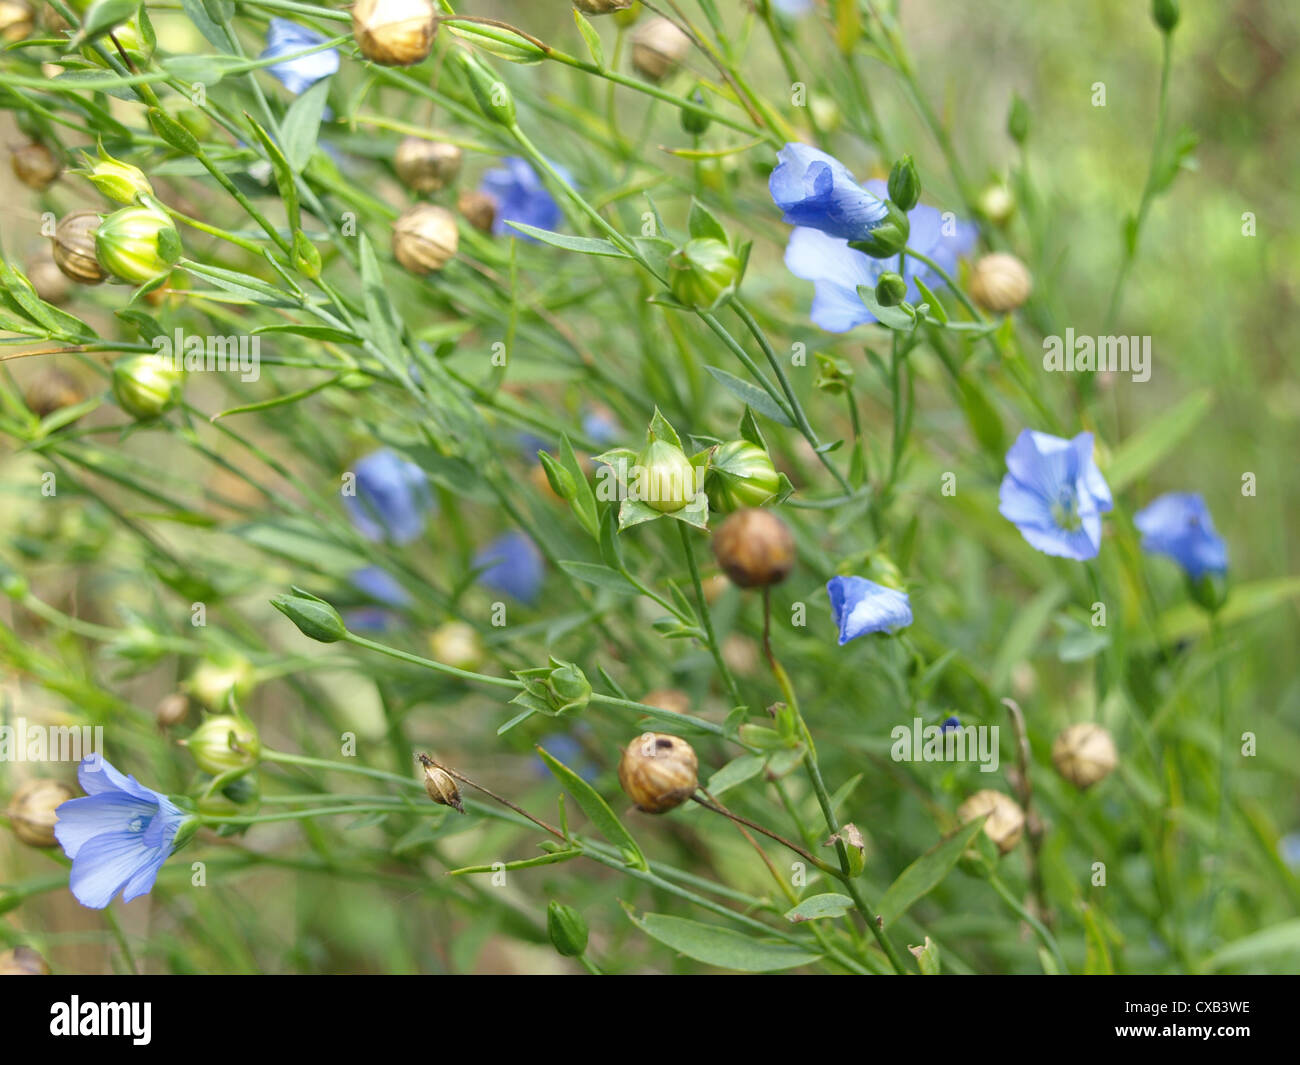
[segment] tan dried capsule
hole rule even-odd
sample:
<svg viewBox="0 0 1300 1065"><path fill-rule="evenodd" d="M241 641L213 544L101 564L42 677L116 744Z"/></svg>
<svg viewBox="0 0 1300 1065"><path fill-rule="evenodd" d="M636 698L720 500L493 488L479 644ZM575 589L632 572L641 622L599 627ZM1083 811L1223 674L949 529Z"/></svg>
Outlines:
<svg viewBox="0 0 1300 1065"><path fill-rule="evenodd" d="M994 843L1001 853L1007 853L1016 846L1022 835L1025 824L1025 814L1016 802L1000 791L984 789L969 797L957 810L957 817L964 824L989 814L984 826L984 832Z"/></svg>
<svg viewBox="0 0 1300 1065"><path fill-rule="evenodd" d="M1007 312L1020 307L1026 302L1032 289L1032 278L1026 266L1016 256L998 252L984 256L975 263L970 282L970 294L977 304L987 310L997 313Z"/></svg>
<svg viewBox="0 0 1300 1065"><path fill-rule="evenodd" d="M0 975L50 975L51 971L44 958L34 950L24 945L0 953Z"/></svg>
<svg viewBox="0 0 1300 1065"><path fill-rule="evenodd" d="M0 0L0 41L10 43L25 39L32 31L34 24L34 15L32 7L23 0Z"/></svg>
<svg viewBox="0 0 1300 1065"><path fill-rule="evenodd" d="M44 190L58 178L62 170L60 162L51 150L37 142L32 142L12 150L11 163L14 174L25 186L38 191Z"/></svg>
<svg viewBox="0 0 1300 1065"><path fill-rule="evenodd" d="M1055 739L1052 750L1052 760L1060 775L1079 789L1085 790L1111 773L1117 765L1118 757L1115 744L1106 729L1091 723L1079 723L1066 728Z"/></svg>
<svg viewBox="0 0 1300 1065"><path fill-rule="evenodd" d="M601 15L626 10L631 7L638 0L574 0L574 6L584 13L590 15Z"/></svg>
<svg viewBox="0 0 1300 1065"><path fill-rule="evenodd" d="M55 812L58 807L75 796L75 792L67 785L59 781L48 779L33 779L25 782L14 792L6 811L15 834L23 842L34 847L53 847L56 843L54 828L57 819Z"/></svg>
<svg viewBox="0 0 1300 1065"><path fill-rule="evenodd" d="M458 210L470 225L483 232L492 232L495 224L497 208L497 201L488 194L480 191L466 190L460 193L457 203Z"/></svg>
<svg viewBox="0 0 1300 1065"><path fill-rule="evenodd" d="M767 587L783 581L792 570L796 556L794 538L785 522L770 511L756 508L746 508L737 511L727 518L714 534L712 544L717 561L734 583L743 588Z"/></svg>
<svg viewBox="0 0 1300 1065"><path fill-rule="evenodd" d="M639 810L655 814L667 812L688 800L698 788L698 760L695 752L686 741L671 735L648 732L628 743L622 754L618 769L620 785Z"/></svg>
<svg viewBox="0 0 1300 1065"><path fill-rule="evenodd" d="M447 772L437 765L427 755L421 754L417 756L424 770L424 781L426 792L435 803L452 807L461 813L465 812L456 782Z"/></svg>
<svg viewBox="0 0 1300 1065"><path fill-rule="evenodd" d="M650 81L658 82L668 76L688 54L691 46L690 38L669 19L657 15L638 26L632 37L632 63L635 70Z"/></svg>
<svg viewBox="0 0 1300 1065"><path fill-rule="evenodd" d="M189 701L186 695L181 692L173 692L163 697L155 706L154 714L159 726L165 729L182 723L188 715Z"/></svg>
<svg viewBox="0 0 1300 1065"><path fill-rule="evenodd" d="M442 269L458 250L459 234L454 214L441 207L425 204L419 204L408 209L400 215L394 224L393 248L396 258L403 267L417 274L425 274Z"/></svg>
<svg viewBox="0 0 1300 1065"><path fill-rule="evenodd" d="M59 221L52 242L52 254L55 263L65 276L76 282L89 285L98 284L104 281L107 275L97 259L95 234L102 217L94 210L78 210L67 215Z"/></svg>
<svg viewBox="0 0 1300 1065"><path fill-rule="evenodd" d="M79 381L66 371L56 368L43 371L36 375L25 389L24 400L29 409L39 417L44 418L57 411L78 404L86 398L86 394Z"/></svg>
<svg viewBox="0 0 1300 1065"><path fill-rule="evenodd" d="M27 276L38 296L46 302L57 305L65 303L71 292L69 280L58 267L52 256L43 254L27 263Z"/></svg>
<svg viewBox="0 0 1300 1065"><path fill-rule="evenodd" d="M437 32L435 10L430 0L359 0L352 8L352 26L355 39L364 57L381 65L407 66L420 62L429 55Z"/></svg>
<svg viewBox="0 0 1300 1065"><path fill-rule="evenodd" d="M427 194L444 188L454 182L461 169L463 154L460 148L450 143L429 141L416 137L407 137L399 144L394 157L394 166L399 178L407 187L420 194Z"/></svg>
<svg viewBox="0 0 1300 1065"><path fill-rule="evenodd" d="M642 696L641 703L677 714L687 714L690 708L690 699L686 693L678 689L655 689Z"/></svg>

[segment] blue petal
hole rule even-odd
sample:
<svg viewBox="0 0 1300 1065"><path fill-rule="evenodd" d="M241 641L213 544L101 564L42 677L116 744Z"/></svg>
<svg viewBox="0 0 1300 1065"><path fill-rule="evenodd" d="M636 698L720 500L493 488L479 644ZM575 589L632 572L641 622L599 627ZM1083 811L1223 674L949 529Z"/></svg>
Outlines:
<svg viewBox="0 0 1300 1065"><path fill-rule="evenodd" d="M839 629L839 645L866 634L896 630L911 624L913 619L908 596L904 593L857 576L836 577L828 581L827 588L834 618Z"/></svg>
<svg viewBox="0 0 1300 1065"><path fill-rule="evenodd" d="M1192 493L1169 493L1159 497L1135 516L1135 525L1143 535L1142 550L1167 556L1175 560L1194 580L1208 573L1224 573L1227 568L1227 547L1216 531L1206 503L1200 495Z"/></svg>
<svg viewBox="0 0 1300 1065"><path fill-rule="evenodd" d="M857 287L863 285L873 287L882 268L866 255L849 247L846 240L829 236L816 229L801 227L792 231L785 255L786 266L794 276L813 281L816 288L810 316L816 325L831 332L844 333L858 325L876 321L857 293Z"/></svg>
<svg viewBox="0 0 1300 1065"><path fill-rule="evenodd" d="M140 833L123 831L96 836L84 844L73 862L70 878L70 889L81 904L89 908L104 909L116 894L143 870L151 867L156 856L154 850L146 845ZM151 876L149 886L154 882Z"/></svg>
<svg viewBox="0 0 1300 1065"><path fill-rule="evenodd" d="M482 178L480 189L495 201L497 208L492 231L498 235L508 235L534 242L535 238L529 237L510 227L507 223L514 221L553 232L559 225L562 217L560 208L531 165L523 158L509 157L503 160L503 166L487 171ZM565 168L557 164L552 164L567 184L572 184L572 177Z"/></svg>
<svg viewBox="0 0 1300 1065"><path fill-rule="evenodd" d="M294 95L300 94L316 82L337 72L339 68L339 53L334 49L328 49L267 67L268 72L283 84ZM272 18L268 27L267 46L259 58L266 59L291 54L326 42L328 38L307 28L281 18Z"/></svg>
<svg viewBox="0 0 1300 1065"><path fill-rule="evenodd" d="M815 228L830 235L851 240L862 239L884 220L888 212L882 198L859 185L845 166L833 157L808 145L789 143L778 152L778 164L769 178L769 191L787 223Z"/></svg>
<svg viewBox="0 0 1300 1065"><path fill-rule="evenodd" d="M376 601L390 606L401 607L410 603L410 596L402 585L384 570L376 566L369 566L353 572L349 579L354 586Z"/></svg>
<svg viewBox="0 0 1300 1065"><path fill-rule="evenodd" d="M354 525L363 536L371 540L389 539L398 544L410 543L424 532L426 512L432 507L432 495L425 475L419 467L386 449L367 455L356 463L356 495L345 497L344 501Z"/></svg>
<svg viewBox="0 0 1300 1065"><path fill-rule="evenodd" d="M61 804L56 810L55 836L68 858L75 859L83 846L96 836L124 831L134 818L141 817L152 817L157 809L156 804L119 792L97 794L69 800Z"/></svg>
<svg viewBox="0 0 1300 1065"><path fill-rule="evenodd" d="M511 531L494 540L474 557L473 566L482 571L478 577L479 583L494 591L508 595L524 603L531 603L536 599L544 577L543 559L533 541L521 532Z"/></svg>

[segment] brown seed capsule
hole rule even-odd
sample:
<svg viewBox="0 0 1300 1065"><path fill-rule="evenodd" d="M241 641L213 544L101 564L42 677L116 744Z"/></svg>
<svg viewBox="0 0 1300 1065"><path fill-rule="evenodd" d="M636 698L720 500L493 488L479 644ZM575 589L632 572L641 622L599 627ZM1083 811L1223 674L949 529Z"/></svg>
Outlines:
<svg viewBox="0 0 1300 1065"><path fill-rule="evenodd" d="M86 394L79 381L66 371L57 368L43 371L35 376L24 391L24 400L29 409L39 417L43 418L59 410L76 405L86 399Z"/></svg>
<svg viewBox="0 0 1300 1065"><path fill-rule="evenodd" d="M58 223L52 242L52 252L55 263L65 276L76 282L89 285L98 284L104 281L107 275L99 263L96 252L95 233L101 221L100 214L91 210L78 210L67 215Z"/></svg>
<svg viewBox="0 0 1300 1065"><path fill-rule="evenodd" d="M957 810L957 817L964 824L989 814L984 826L984 832L997 846L1001 853L1007 853L1016 846L1022 835L1025 824L1025 814L1016 802L1000 791L984 789L969 797Z"/></svg>
<svg viewBox="0 0 1300 1065"><path fill-rule="evenodd" d="M27 276L38 296L46 302L57 305L65 303L71 292L71 286L68 279L59 268L51 255L42 254L27 263Z"/></svg>
<svg viewBox="0 0 1300 1065"><path fill-rule="evenodd" d="M44 958L34 950L24 945L0 953L0 975L50 975L51 971Z"/></svg>
<svg viewBox="0 0 1300 1065"><path fill-rule="evenodd" d="M632 7L638 0L574 0L574 6L584 13L590 15L601 15L624 10Z"/></svg>
<svg viewBox="0 0 1300 1065"><path fill-rule="evenodd" d="M188 715L189 701L186 695L181 692L173 692L163 697L155 706L154 714L159 726L165 729L182 723Z"/></svg>
<svg viewBox="0 0 1300 1065"><path fill-rule="evenodd" d="M470 225L483 232L492 232L495 221L497 208L496 200L488 194L480 191L465 190L460 193L457 204L458 210Z"/></svg>
<svg viewBox="0 0 1300 1065"><path fill-rule="evenodd" d="M23 842L34 847L53 847L56 843L54 828L57 819L55 813L58 806L74 797L74 791L64 783L49 779L33 779L25 782L14 792L6 811L15 834Z"/></svg>
<svg viewBox="0 0 1300 1065"><path fill-rule="evenodd" d="M444 208L427 204L418 204L404 211L394 223L393 249L396 258L403 267L417 274L425 274L442 269L458 251L459 233L454 215Z"/></svg>
<svg viewBox="0 0 1300 1065"><path fill-rule="evenodd" d="M688 54L691 44L689 37L667 18L657 16L639 25L632 38L632 63L635 70L648 80L658 82L668 76Z"/></svg>
<svg viewBox="0 0 1300 1065"><path fill-rule="evenodd" d="M24 185L38 191L44 190L59 177L62 167L56 156L45 146L35 141L12 150L11 161L13 172Z"/></svg>
<svg viewBox="0 0 1300 1065"><path fill-rule="evenodd" d="M456 782L447 772L435 764L428 756L421 754L417 756L424 770L424 781L426 792L435 803L452 807L461 813L465 813Z"/></svg>
<svg viewBox="0 0 1300 1065"><path fill-rule="evenodd" d="M1091 723L1079 723L1066 728L1055 739L1052 750L1052 760L1060 775L1081 790L1085 790L1108 775L1117 766L1118 758L1115 744L1106 729Z"/></svg>
<svg viewBox="0 0 1300 1065"><path fill-rule="evenodd" d="M461 169L463 154L459 147L445 142L433 142L416 137L407 137L399 144L394 157L394 166L399 178L407 187L420 194L427 194L441 189L454 182Z"/></svg>
<svg viewBox="0 0 1300 1065"><path fill-rule="evenodd" d="M643 695L640 701L644 704L678 714L687 714L690 708L690 699L686 693L678 689L655 689Z"/></svg>
<svg viewBox="0 0 1300 1065"><path fill-rule="evenodd" d="M712 544L715 557L732 581L742 588L766 587L783 581L792 570L796 556L794 538L784 521L766 509L746 508L737 511L727 518L714 534Z"/></svg>
<svg viewBox="0 0 1300 1065"><path fill-rule="evenodd" d="M1004 253L992 253L981 258L975 263L970 282L970 294L977 304L989 311L1001 313L1013 310L1023 305L1028 298L1032 288L1032 278L1024 264L1015 256Z"/></svg>
<svg viewBox="0 0 1300 1065"><path fill-rule="evenodd" d="M31 33L34 23L33 8L24 0L0 0L0 41L8 43L23 40Z"/></svg>
<svg viewBox="0 0 1300 1065"><path fill-rule="evenodd" d="M671 735L647 732L629 743L622 753L618 769L619 780L624 791L640 810L655 814L667 812L688 800L698 788L698 760L695 752L686 741Z"/></svg>
<svg viewBox="0 0 1300 1065"><path fill-rule="evenodd" d="M364 57L381 65L408 66L424 60L430 53L437 30L435 11L430 0L358 0L351 13L354 37Z"/></svg>

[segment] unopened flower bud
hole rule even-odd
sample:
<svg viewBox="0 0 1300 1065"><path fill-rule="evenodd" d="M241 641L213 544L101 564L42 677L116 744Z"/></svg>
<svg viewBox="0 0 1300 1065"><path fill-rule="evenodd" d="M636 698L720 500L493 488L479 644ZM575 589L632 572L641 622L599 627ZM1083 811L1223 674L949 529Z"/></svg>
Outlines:
<svg viewBox="0 0 1300 1065"><path fill-rule="evenodd" d="M90 210L78 210L62 217L57 226L52 241L52 256L56 264L65 276L76 282L91 285L102 283L108 277L96 256L95 233L101 221L100 213Z"/></svg>
<svg viewBox="0 0 1300 1065"><path fill-rule="evenodd" d="M151 206L123 207L106 216L97 228L95 237L96 253L101 266L114 277L132 284L143 284L169 272L180 253L179 235L169 216L159 208Z"/></svg>
<svg viewBox="0 0 1300 1065"><path fill-rule="evenodd" d="M455 181L461 169L463 154L460 148L450 143L431 141L416 137L407 137L399 144L394 157L394 166L400 180L410 189L421 194L427 194L442 189Z"/></svg>
<svg viewBox="0 0 1300 1065"><path fill-rule="evenodd" d="M155 352L126 356L115 363L112 370L112 392L119 406L134 418L144 420L158 417L175 405L179 398L184 371L177 369L171 357Z"/></svg>
<svg viewBox="0 0 1300 1065"><path fill-rule="evenodd" d="M1008 796L998 790L986 789L977 792L960 805L957 811L959 822L966 824L988 814L983 831L1004 855L1015 847L1022 835L1025 823L1025 815L1020 806Z"/></svg>
<svg viewBox="0 0 1300 1065"><path fill-rule="evenodd" d="M67 784L51 779L32 779L21 784L13 794L6 811L15 835L25 844L35 847L53 847L56 843L54 828L57 820L56 811L61 804L75 797L75 792Z"/></svg>
<svg viewBox="0 0 1300 1065"><path fill-rule="evenodd" d="M1025 100L1017 93L1013 97L1008 113L1007 124L1007 131L1010 137L1018 144L1023 144L1027 137L1029 126L1029 117L1028 106Z"/></svg>
<svg viewBox="0 0 1300 1065"><path fill-rule="evenodd" d="M51 255L42 254L27 264L26 274L38 296L46 302L56 305L66 302L71 292L69 281Z"/></svg>
<svg viewBox="0 0 1300 1065"><path fill-rule="evenodd" d="M452 54L463 70L469 87L483 116L506 127L513 127L516 123L517 114L513 96L506 84L496 76L490 67L465 50L458 50Z"/></svg>
<svg viewBox="0 0 1300 1065"><path fill-rule="evenodd" d="M644 812L656 814L671 810L689 799L698 788L698 759L690 744L676 736L648 732L628 743L622 754L618 769L619 782L624 791L637 807Z"/></svg>
<svg viewBox="0 0 1300 1065"><path fill-rule="evenodd" d="M417 756L423 769L425 789L431 800L440 805L450 806L461 813L465 812L457 784L453 777L423 753Z"/></svg>
<svg viewBox="0 0 1300 1065"><path fill-rule="evenodd" d="M634 486L636 499L662 513L673 513L686 507L697 495L697 478L695 468L680 447L659 438L649 442L637 458L637 478Z"/></svg>
<svg viewBox="0 0 1300 1065"><path fill-rule="evenodd" d="M444 208L428 204L417 204L401 214L394 224L393 251L399 263L410 272L423 275L442 269L457 253L459 241L459 233L454 215Z"/></svg>
<svg viewBox="0 0 1300 1065"><path fill-rule="evenodd" d="M1016 202L1010 189L1002 182L991 183L980 195L977 206L980 213L996 226L1005 226L1015 214Z"/></svg>
<svg viewBox="0 0 1300 1065"><path fill-rule="evenodd" d="M723 444L715 450L706 479L706 486L711 506L724 514L746 507L758 507L774 498L780 488L780 479L769 454L760 446L744 439L737 439Z"/></svg>
<svg viewBox="0 0 1300 1065"><path fill-rule="evenodd" d="M481 664L483 656L482 641L477 631L470 625L461 621L451 621L440 626L430 635L429 644L432 657L436 660L460 669L473 670Z"/></svg>
<svg viewBox="0 0 1300 1065"><path fill-rule="evenodd" d="M363 56L375 63L392 66L408 66L424 60L430 53L437 30L435 10L430 0L358 0L352 10L353 34Z"/></svg>
<svg viewBox="0 0 1300 1065"><path fill-rule="evenodd" d="M84 176L90 181L108 198L123 204L133 204L140 195L153 197L154 193L151 185L140 168L107 155L101 147L98 160L92 161L86 156L85 163L87 168Z"/></svg>
<svg viewBox="0 0 1300 1065"><path fill-rule="evenodd" d="M891 201L886 201L886 218L862 239L850 242L850 247L863 252L873 258L892 258L905 248L910 232L910 224L906 213Z"/></svg>
<svg viewBox="0 0 1300 1065"><path fill-rule="evenodd" d="M247 720L231 715L215 715L205 719L186 740L180 741L189 751L201 769L216 776L235 770L252 768L259 761L261 749L260 739L256 730Z"/></svg>
<svg viewBox="0 0 1300 1065"><path fill-rule="evenodd" d="M701 136L706 133L712 122L710 115L684 107L680 110L680 121L683 131L693 136ZM703 106L705 101L701 89L697 87L687 94L687 99L692 103Z"/></svg>
<svg viewBox="0 0 1300 1065"><path fill-rule="evenodd" d="M261 788L255 774L245 774L227 783L213 793L208 791L214 777L204 777L199 784L203 791L197 802L198 813L208 817L228 817L251 814L261 805ZM187 828L184 824L173 842L173 849L179 849L186 841Z"/></svg>
<svg viewBox="0 0 1300 1065"><path fill-rule="evenodd" d="M698 310L712 310L733 294L740 278L741 263L738 257L726 243L714 238L697 238L676 249L669 257L668 262L670 287L673 295L679 302Z"/></svg>
<svg viewBox="0 0 1300 1065"><path fill-rule="evenodd" d="M488 233L492 232L495 221L497 206L496 200L487 193L474 190L463 190L458 197L457 208L468 223L480 231Z"/></svg>
<svg viewBox="0 0 1300 1065"><path fill-rule="evenodd" d="M691 47L691 39L669 19L660 16L656 16L639 25L632 37L632 63L635 70L648 80L655 82L663 80L684 60Z"/></svg>
<svg viewBox="0 0 1300 1065"><path fill-rule="evenodd" d="M636 0L573 0L574 6L584 13L590 15L602 15L625 10L633 6Z"/></svg>
<svg viewBox="0 0 1300 1065"><path fill-rule="evenodd" d="M271 600L271 605L291 620L305 636L320 642L335 642L347 636L347 629L338 611L330 604L317 598L304 595L280 595Z"/></svg>
<svg viewBox="0 0 1300 1065"><path fill-rule="evenodd" d="M12 150L11 163L14 174L26 187L39 191L43 190L53 183L60 175L62 167L56 156L44 145L37 142L33 142Z"/></svg>
<svg viewBox="0 0 1300 1065"><path fill-rule="evenodd" d="M255 671L251 662L239 655L226 653L218 653L202 660L185 683L186 690L203 705L213 710L223 710L227 708L232 693L237 702L245 697L252 688L255 680Z"/></svg>
<svg viewBox="0 0 1300 1065"><path fill-rule="evenodd" d="M1085 790L1108 775L1117 765L1118 755L1110 734L1100 726L1086 722L1069 726L1057 736L1052 746L1052 761L1062 777L1081 790Z"/></svg>
<svg viewBox="0 0 1300 1065"><path fill-rule="evenodd" d="M1171 33L1176 27L1180 19L1180 8L1178 0L1153 0L1152 7L1152 17L1163 33Z"/></svg>
<svg viewBox="0 0 1300 1065"><path fill-rule="evenodd" d="M891 201L897 205L903 212L910 211L919 202L921 187L918 171L910 155L905 155L896 162L892 168L887 183L888 193Z"/></svg>
<svg viewBox="0 0 1300 1065"><path fill-rule="evenodd" d="M881 274L877 281L874 294L877 301L882 307L892 307L901 304L906 298L908 294L908 284L897 272L886 272Z"/></svg>
<svg viewBox="0 0 1300 1065"><path fill-rule="evenodd" d="M792 570L796 559L796 548L793 536L785 522L769 510L749 508L737 511L725 520L713 535L712 547L718 562L734 583L743 588L758 588L771 586L784 580Z"/></svg>
<svg viewBox="0 0 1300 1065"><path fill-rule="evenodd" d="M548 904L547 921L547 931L552 944L560 955L568 957L578 957L586 951L589 936L587 924L577 910L552 899Z"/></svg>
<svg viewBox="0 0 1300 1065"><path fill-rule="evenodd" d="M1028 298L1032 289L1032 278L1027 268L1016 256L1006 253L996 252L981 257L974 265L969 287L972 299L984 309L997 313L1003 313L1021 307Z"/></svg>
<svg viewBox="0 0 1300 1065"><path fill-rule="evenodd" d="M154 715L160 727L165 729L182 723L188 714L189 704L187 696L181 692L172 692L159 700L154 709Z"/></svg>
<svg viewBox="0 0 1300 1065"><path fill-rule="evenodd" d="M19 946L0 954L0 975L50 975L51 971L48 964L42 956L34 950L25 946Z"/></svg>
<svg viewBox="0 0 1300 1065"><path fill-rule="evenodd" d="M10 43L25 39L31 32L34 26L34 15L32 7L24 0L0 0L0 41Z"/></svg>
<svg viewBox="0 0 1300 1065"><path fill-rule="evenodd" d="M24 400L29 409L39 417L44 418L57 411L78 404L86 398L85 391L77 379L64 370L54 368L37 373L24 392Z"/></svg>

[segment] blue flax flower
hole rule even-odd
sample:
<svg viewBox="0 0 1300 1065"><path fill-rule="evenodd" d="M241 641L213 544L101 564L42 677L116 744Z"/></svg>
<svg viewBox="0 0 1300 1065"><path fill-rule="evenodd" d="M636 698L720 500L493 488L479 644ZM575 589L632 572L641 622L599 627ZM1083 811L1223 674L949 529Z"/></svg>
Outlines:
<svg viewBox="0 0 1300 1065"><path fill-rule="evenodd" d="M340 64L338 51L332 48L270 66L266 70L295 95L300 94L316 82L337 72ZM272 17L268 28L266 49L259 55L263 60L297 52L326 42L328 38L314 31L282 18Z"/></svg>
<svg viewBox="0 0 1300 1065"><path fill-rule="evenodd" d="M784 15L791 17L799 17L807 14L812 11L814 4L813 0L772 0L772 7Z"/></svg>
<svg viewBox="0 0 1300 1065"><path fill-rule="evenodd" d="M477 581L492 591L508 595L521 602L530 604L536 600L544 577L543 560L539 551L530 538L522 533L511 530L491 542L476 555L473 561L474 569L481 570Z"/></svg>
<svg viewBox="0 0 1300 1065"><path fill-rule="evenodd" d="M560 208L529 163L520 157L509 157L503 160L503 166L491 169L484 174L480 186L480 191L490 196L497 205L492 231L497 235L509 235L532 241L536 240L508 226L509 222L516 221L540 229L552 231L558 227L562 216ZM570 173L558 164L553 164L567 183L572 183Z"/></svg>
<svg viewBox="0 0 1300 1065"><path fill-rule="evenodd" d="M172 851L173 842L186 815L165 796L140 784L132 777L123 775L97 754L82 760L78 770L78 779L87 796L62 803L56 810L55 836L72 864L69 887L79 902L88 908L103 909L120 891L125 902L151 891L161 866Z"/></svg>
<svg viewBox="0 0 1300 1065"><path fill-rule="evenodd" d="M785 255L786 266L794 276L814 282L815 288L810 317L815 324L830 332L842 333L876 320L857 294L859 285L873 289L882 272L900 272L899 258L875 259L850 247L847 239L829 235L821 229L801 226L792 232ZM978 231L974 224L953 218L946 220L939 209L918 203L908 214L910 233L907 245L930 258L950 275L955 272L959 257L972 251ZM901 272L908 284L907 299L914 304L920 301L918 278L933 290L946 283L935 271L915 258L905 257ZM884 181L868 181L867 188L882 196L888 195Z"/></svg>
<svg viewBox="0 0 1300 1065"><path fill-rule="evenodd" d="M839 630L839 645L868 633L889 632L911 625L913 617L907 594L857 576L837 576L828 581L827 588L834 618Z"/></svg>
<svg viewBox="0 0 1300 1065"><path fill-rule="evenodd" d="M770 175L769 190L774 202L783 210L783 220L789 224L811 227L832 236L849 240L862 240L887 217L886 198L879 188L862 187L844 165L830 155L804 144L789 143L778 152L778 165Z"/></svg>
<svg viewBox="0 0 1300 1065"><path fill-rule="evenodd" d="M1134 523L1143 536L1141 546L1143 550L1173 558L1194 581L1208 573L1221 574L1227 570L1227 552L1225 543L1217 534L1204 498L1194 493L1169 493L1161 496L1135 515Z"/></svg>
<svg viewBox="0 0 1300 1065"><path fill-rule="evenodd" d="M408 543L419 537L424 530L426 513L434 505L425 473L417 466L385 448L365 456L356 463L356 495L343 497L351 520L360 533L368 539L378 541L387 538L398 544Z"/></svg>
<svg viewBox="0 0 1300 1065"><path fill-rule="evenodd" d="M1095 462L1093 435L1084 431L1070 440L1031 430L1023 430L1006 456L1008 472L1000 485L1000 513L1018 527L1025 540L1044 554L1082 560L1098 556L1102 533L1101 515L1112 509L1111 492Z"/></svg>

